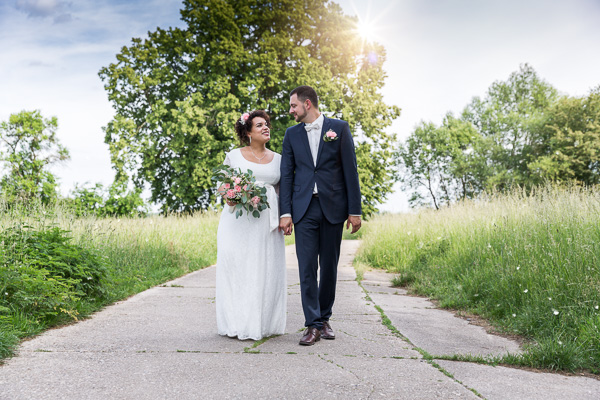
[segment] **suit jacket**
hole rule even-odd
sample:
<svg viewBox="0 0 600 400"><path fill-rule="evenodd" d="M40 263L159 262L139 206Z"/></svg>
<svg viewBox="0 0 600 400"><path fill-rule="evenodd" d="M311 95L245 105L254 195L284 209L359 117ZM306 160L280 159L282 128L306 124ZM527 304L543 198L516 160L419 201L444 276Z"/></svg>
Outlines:
<svg viewBox="0 0 600 400"><path fill-rule="evenodd" d="M280 215L291 214L294 223L298 222L304 215L310 203L316 181L321 207L325 217L331 224L343 223L349 215L361 215L361 196L354 143L348 123L344 121L324 117L316 164L314 163L303 122L287 129L283 140L281 166L280 191ZM322 138L328 130L334 131L337 135L337 140L326 142Z"/></svg>

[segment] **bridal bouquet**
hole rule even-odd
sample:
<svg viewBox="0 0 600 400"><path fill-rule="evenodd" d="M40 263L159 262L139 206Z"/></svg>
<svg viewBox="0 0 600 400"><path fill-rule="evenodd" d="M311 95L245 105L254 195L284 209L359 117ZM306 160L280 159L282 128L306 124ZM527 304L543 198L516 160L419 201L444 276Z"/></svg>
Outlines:
<svg viewBox="0 0 600 400"><path fill-rule="evenodd" d="M221 165L213 169L212 181L217 184L221 184L222 188L219 192L226 201L237 203L233 206L230 206L230 212L236 211L236 218L240 217L245 209L249 214L256 218L260 218L260 212L270 207L267 200L267 189L257 183L251 169L244 173L239 168L235 169L226 165Z"/></svg>

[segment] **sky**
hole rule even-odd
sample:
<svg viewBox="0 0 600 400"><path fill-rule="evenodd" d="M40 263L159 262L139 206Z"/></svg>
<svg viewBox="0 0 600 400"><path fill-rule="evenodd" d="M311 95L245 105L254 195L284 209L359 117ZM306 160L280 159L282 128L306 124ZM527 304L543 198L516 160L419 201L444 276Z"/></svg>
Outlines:
<svg viewBox="0 0 600 400"><path fill-rule="evenodd" d="M563 93L572 96L585 96L592 87L600 85L600 0L337 0L345 14L357 16L364 25L372 28L370 36L387 48L387 59L384 67L388 76L382 91L386 103L397 105L403 111L390 130L401 140L407 138L420 120L440 124L447 112L459 113L476 96L483 96L494 81L505 80L524 63L531 65L541 77ZM70 150L71 160L51 169L59 178L62 192L65 196L77 184L100 182L108 186L113 178L109 154L102 129L115 115L98 74L99 69L115 61L115 55L135 37L145 37L157 28L182 27L179 11L183 2L176 0L0 0L0 121L7 121L10 114L25 110L39 109L45 117L57 116L59 125L57 134L61 143ZM408 210L407 197L396 184L393 193L381 207L381 211L400 212Z"/></svg>

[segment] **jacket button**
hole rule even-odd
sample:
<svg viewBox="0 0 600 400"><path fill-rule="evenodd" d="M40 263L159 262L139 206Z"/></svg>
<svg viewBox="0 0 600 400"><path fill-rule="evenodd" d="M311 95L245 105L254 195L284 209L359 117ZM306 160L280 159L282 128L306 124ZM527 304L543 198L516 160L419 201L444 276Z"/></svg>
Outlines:
<svg viewBox="0 0 600 400"><path fill-rule="evenodd" d="M314 170L314 173L317 174L317 170Z"/></svg>

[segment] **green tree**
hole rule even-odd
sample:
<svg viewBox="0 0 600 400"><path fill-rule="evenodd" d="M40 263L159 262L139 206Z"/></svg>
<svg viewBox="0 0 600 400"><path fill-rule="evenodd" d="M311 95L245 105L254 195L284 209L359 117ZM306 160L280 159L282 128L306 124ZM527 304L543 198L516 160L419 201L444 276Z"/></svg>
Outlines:
<svg viewBox="0 0 600 400"><path fill-rule="evenodd" d="M433 123L421 122L401 147L398 154L403 174L401 179L403 189L412 191L409 200L410 206L432 205L437 209L459 199L471 198L483 189L481 183L486 174L487 166L484 154L487 147L484 140L476 129L468 122L455 118L452 114L448 114L439 128Z"/></svg>
<svg viewBox="0 0 600 400"><path fill-rule="evenodd" d="M553 106L544 121L544 125L541 130L539 151L542 155L528 166L537 175L538 181L549 180L557 182L576 181L585 184L591 185L600 183L600 86L591 91L589 95L582 97L562 97Z"/></svg>
<svg viewBox="0 0 600 400"><path fill-rule="evenodd" d="M348 120L357 137L357 153L365 214L370 215L391 190L395 174L389 167L395 137L384 132L399 115L399 108L384 104L380 91L386 76L382 68L386 55L382 46L361 40L356 33L356 19L343 14L340 6L328 0L281 1L251 0L184 0L181 14L186 28L157 29L145 40L135 39L117 55L117 62L101 69L100 74L117 115L105 128L106 142L109 146L117 182L132 179L137 187L150 186L151 201L161 204L163 211L188 211L207 208L214 200L214 190L210 180L212 168L223 161L224 153L235 145L233 125L242 112L265 108L272 118L272 150L280 151L285 129L295 123L288 114L289 92L298 85L307 84L315 87L320 96L321 109L327 115Z"/></svg>
<svg viewBox="0 0 600 400"><path fill-rule="evenodd" d="M530 185L534 183L528 165L539 157L540 137L539 133L543 126L545 117L558 97L556 89L539 77L531 66L524 64L505 81L494 82L488 90L486 95L483 99L476 97L465 109L461 118L473 124L480 134L489 140L490 148L487 156L490 168L485 187L502 189L515 185Z"/></svg>
<svg viewBox="0 0 600 400"><path fill-rule="evenodd" d="M105 189L101 183L97 183L91 187L76 185L71 192L71 197L69 202L77 216L88 215L95 215L101 217L131 217L147 214L148 208L141 196L141 190L138 188L128 189L124 183L117 182Z"/></svg>
<svg viewBox="0 0 600 400"><path fill-rule="evenodd" d="M58 195L56 178L47 168L52 165L69 159L69 151L59 143L56 133L58 126L56 117L48 119L43 118L40 111L24 111L10 116L8 122L0 122L0 159L6 172L0 183L0 188L5 198L8 202L21 201L28 201L37 197L45 204L56 199Z"/></svg>

